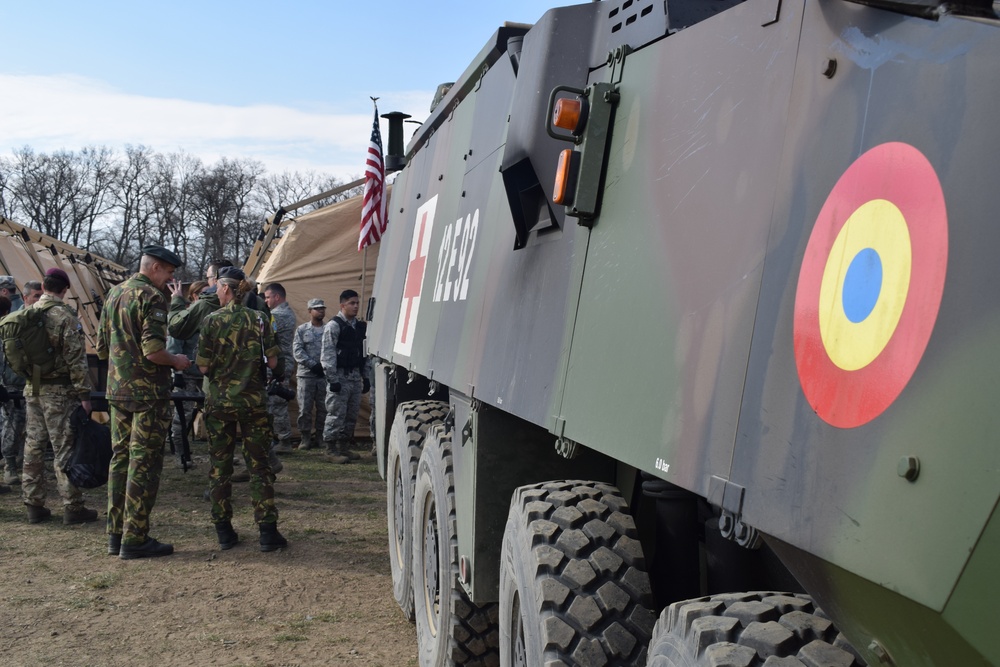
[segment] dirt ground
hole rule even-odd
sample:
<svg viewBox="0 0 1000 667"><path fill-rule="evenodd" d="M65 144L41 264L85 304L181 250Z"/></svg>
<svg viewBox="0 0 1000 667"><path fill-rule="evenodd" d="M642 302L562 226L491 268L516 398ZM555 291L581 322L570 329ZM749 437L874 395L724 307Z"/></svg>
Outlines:
<svg viewBox="0 0 1000 667"><path fill-rule="evenodd" d="M98 523L64 527L53 478L47 480L53 521L29 526L17 490L0 498L0 654L9 665L133 666L210 665L280 666L325 665L416 666L415 630L394 603L387 551L384 486L371 456L346 466L330 465L317 450L287 454L276 487L280 531L291 541L288 550L261 554L250 510L248 484L234 485L234 526L243 541L231 551L219 551L203 492L206 487L207 465L204 444L195 444L196 469L183 474L168 455L157 503L152 515L152 536L175 545L175 555L158 559L125 561L106 555L106 486L86 493L87 506L100 510Z"/></svg>

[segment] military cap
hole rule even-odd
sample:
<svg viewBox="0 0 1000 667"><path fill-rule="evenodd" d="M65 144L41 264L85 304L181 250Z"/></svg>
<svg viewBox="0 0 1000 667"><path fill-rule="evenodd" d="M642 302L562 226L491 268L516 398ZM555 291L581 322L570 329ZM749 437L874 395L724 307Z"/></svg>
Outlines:
<svg viewBox="0 0 1000 667"><path fill-rule="evenodd" d="M218 270L218 279L227 279L241 281L247 279L244 273L241 269L231 266L229 267L223 267Z"/></svg>
<svg viewBox="0 0 1000 667"><path fill-rule="evenodd" d="M313 298L308 301L307 305L307 309L324 309L326 308L324 300L317 298Z"/></svg>
<svg viewBox="0 0 1000 667"><path fill-rule="evenodd" d="M183 261L173 252L160 245L146 245L141 250L141 254L151 256L166 262L175 267L179 267L183 266Z"/></svg>
<svg viewBox="0 0 1000 667"><path fill-rule="evenodd" d="M5 288L11 290L16 290L17 288L15 280L13 276L7 275L0 275L0 288Z"/></svg>
<svg viewBox="0 0 1000 667"><path fill-rule="evenodd" d="M46 270L45 275L50 276L56 277L64 281L67 285L71 284L70 279L67 273L63 270L59 268L54 267Z"/></svg>

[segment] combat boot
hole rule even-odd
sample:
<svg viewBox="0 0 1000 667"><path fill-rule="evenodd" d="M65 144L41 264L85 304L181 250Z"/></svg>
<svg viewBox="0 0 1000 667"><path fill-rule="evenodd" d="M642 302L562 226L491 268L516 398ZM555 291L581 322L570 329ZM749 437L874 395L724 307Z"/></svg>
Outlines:
<svg viewBox="0 0 1000 667"><path fill-rule="evenodd" d="M158 557L167 556L173 554L173 545L159 542L153 538L147 537L146 541L140 545L135 545L121 544L119 558L123 560Z"/></svg>
<svg viewBox="0 0 1000 667"><path fill-rule="evenodd" d="M343 453L340 441L326 441L326 452L325 457L327 461L336 464L345 464L350 462L350 458Z"/></svg>
<svg viewBox="0 0 1000 667"><path fill-rule="evenodd" d="M232 526L231 521L224 521L215 524L216 532L221 550L229 550L238 544L239 540L238 535Z"/></svg>
<svg viewBox="0 0 1000 667"><path fill-rule="evenodd" d="M284 440L272 440L271 453L284 454L291 453L293 449L289 441L286 439Z"/></svg>
<svg viewBox="0 0 1000 667"><path fill-rule="evenodd" d="M51 517L51 510L43 506L37 505L26 505L27 515L27 519L30 524L37 524L47 520Z"/></svg>
<svg viewBox="0 0 1000 667"><path fill-rule="evenodd" d="M20 485L20 479L17 473L16 462L16 458L13 456L5 458L5 467L3 484L8 485Z"/></svg>
<svg viewBox="0 0 1000 667"><path fill-rule="evenodd" d="M70 525L79 524L96 521L98 514L96 510L87 508L82 506L77 507L65 506L63 520L64 525Z"/></svg>
<svg viewBox="0 0 1000 667"><path fill-rule="evenodd" d="M275 551L288 546L287 540L278 532L276 523L259 523L260 537L260 551L265 552Z"/></svg>
<svg viewBox="0 0 1000 667"><path fill-rule="evenodd" d="M311 438L303 437L296 449L300 451L310 450L314 448L315 446Z"/></svg>
<svg viewBox="0 0 1000 667"><path fill-rule="evenodd" d="M11 487L3 484L0 484L0 495L7 494L11 492Z"/></svg>
<svg viewBox="0 0 1000 667"><path fill-rule="evenodd" d="M107 551L108 555L117 556L120 554L122 534L110 533L107 540Z"/></svg>

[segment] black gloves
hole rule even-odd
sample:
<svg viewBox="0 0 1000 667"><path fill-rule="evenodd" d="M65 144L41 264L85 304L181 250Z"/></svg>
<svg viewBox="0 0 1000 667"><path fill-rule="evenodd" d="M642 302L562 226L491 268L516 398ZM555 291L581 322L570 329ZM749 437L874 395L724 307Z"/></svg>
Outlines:
<svg viewBox="0 0 1000 667"><path fill-rule="evenodd" d="M370 382L368 378L364 376L363 381L363 383L362 394L366 394L369 392L370 388Z"/></svg>
<svg viewBox="0 0 1000 667"><path fill-rule="evenodd" d="M310 371L314 376L319 377L324 377L324 370L321 364L317 363L310 366Z"/></svg>
<svg viewBox="0 0 1000 667"><path fill-rule="evenodd" d="M339 393L341 389L341 383L338 381L328 382L329 390L335 393Z"/></svg>

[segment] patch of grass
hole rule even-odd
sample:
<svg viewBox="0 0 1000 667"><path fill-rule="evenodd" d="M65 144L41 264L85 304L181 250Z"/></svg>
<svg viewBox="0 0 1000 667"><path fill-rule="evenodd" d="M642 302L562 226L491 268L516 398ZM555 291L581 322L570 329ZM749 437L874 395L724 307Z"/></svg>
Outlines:
<svg viewBox="0 0 1000 667"><path fill-rule="evenodd" d="M309 638L303 635L293 634L279 634L275 636L275 641L280 643L281 642L292 642L305 641Z"/></svg>
<svg viewBox="0 0 1000 667"><path fill-rule="evenodd" d="M111 586L117 583L120 577L118 573L112 572L106 572L90 576L84 578L84 585L95 590L102 590L111 588Z"/></svg>

